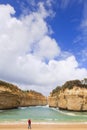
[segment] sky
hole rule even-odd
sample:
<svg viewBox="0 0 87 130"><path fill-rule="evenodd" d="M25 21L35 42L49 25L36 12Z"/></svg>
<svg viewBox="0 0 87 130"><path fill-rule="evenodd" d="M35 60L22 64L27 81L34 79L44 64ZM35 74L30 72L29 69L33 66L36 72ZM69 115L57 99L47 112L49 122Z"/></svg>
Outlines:
<svg viewBox="0 0 87 130"><path fill-rule="evenodd" d="M49 95L49 94L55 87L63 85L67 81L77 79L81 80L87 77L87 0L4 0L0 0L0 79L5 81L10 82L15 84L24 90L29 90L31 89L40 92L45 95Z"/></svg>

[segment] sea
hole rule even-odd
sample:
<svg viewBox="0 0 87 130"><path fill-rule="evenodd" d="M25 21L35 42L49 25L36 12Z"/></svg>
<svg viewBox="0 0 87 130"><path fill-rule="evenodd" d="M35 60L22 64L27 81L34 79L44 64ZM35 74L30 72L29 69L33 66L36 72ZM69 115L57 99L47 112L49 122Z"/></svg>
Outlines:
<svg viewBox="0 0 87 130"><path fill-rule="evenodd" d="M35 106L37 107L33 106L35 107L20 107L17 109L4 110L0 110L0 123L5 122L27 122L28 119L31 119L33 123L34 122L37 122L42 123L40 122L51 123L65 123L74 122L72 123L76 122L74 123L79 122L81 123L85 122L83 123L87 122L87 112L76 112L61 110L54 108L49 108L49 106Z"/></svg>

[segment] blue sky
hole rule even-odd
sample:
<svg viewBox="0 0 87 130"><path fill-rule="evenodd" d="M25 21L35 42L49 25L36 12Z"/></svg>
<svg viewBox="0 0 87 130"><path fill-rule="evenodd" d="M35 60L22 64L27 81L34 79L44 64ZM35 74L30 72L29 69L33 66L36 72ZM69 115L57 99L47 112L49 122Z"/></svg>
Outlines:
<svg viewBox="0 0 87 130"><path fill-rule="evenodd" d="M58 85L61 85L68 80L78 79L82 79L87 77L87 20L87 1L85 0L47 0L14 0L16 1L8 0L0 0L0 35L1 33L0 40L1 38L0 46L1 44L0 55L1 60L0 73L1 73L0 78L7 81L15 83L23 89L32 89L37 90L45 94L47 94L54 88Z"/></svg>
<svg viewBox="0 0 87 130"><path fill-rule="evenodd" d="M85 36L86 38L85 34L82 34L85 32L84 28L81 28L81 25L83 21L86 21L86 18L84 18L86 14L86 9L85 9L87 4L86 0L71 0L73 1L67 0L53 0L55 1L50 0L50 6L48 5L46 0L26 0L21 0L23 1L18 0L14 1L10 0L4 0L6 1L1 0L0 3L3 4L9 4L13 6L16 11L15 15L16 17L20 17L21 13L22 14L26 15L31 12L29 11L34 11L38 9L38 4L39 2L43 2L46 9L49 10L53 11L53 17L49 17L48 16L47 21L53 32L54 33L50 36L54 38L58 43L63 51L66 51L74 55L75 55L76 59L78 60L80 68L81 67L86 67L87 69L86 62L87 62L86 58L87 54L85 54L86 52L87 47L86 42L84 39Z"/></svg>

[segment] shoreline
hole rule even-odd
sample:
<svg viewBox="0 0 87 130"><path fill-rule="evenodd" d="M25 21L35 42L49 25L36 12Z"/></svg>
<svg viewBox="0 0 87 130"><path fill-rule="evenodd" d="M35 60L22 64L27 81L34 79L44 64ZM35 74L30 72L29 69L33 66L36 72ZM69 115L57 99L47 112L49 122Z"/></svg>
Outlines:
<svg viewBox="0 0 87 130"><path fill-rule="evenodd" d="M80 125L78 124L87 124L87 122L36 122L32 121L32 124L36 125L40 124L43 125L47 125L45 124L50 125L62 125L60 124L65 125L70 125L74 124L72 125L76 124ZM16 121L10 122L6 121L4 122L0 122L0 125L13 125L20 124L24 125L25 124L26 126L27 122L26 120L26 122L24 121L25 122L20 121Z"/></svg>

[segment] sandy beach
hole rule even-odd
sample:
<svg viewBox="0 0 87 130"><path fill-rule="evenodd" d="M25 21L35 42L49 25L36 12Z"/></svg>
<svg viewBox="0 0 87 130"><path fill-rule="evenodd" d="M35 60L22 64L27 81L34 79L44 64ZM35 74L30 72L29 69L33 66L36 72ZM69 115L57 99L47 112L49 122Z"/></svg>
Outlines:
<svg viewBox="0 0 87 130"><path fill-rule="evenodd" d="M81 123L81 124L79 123L75 124L77 123L71 124L72 123L62 124L64 123L60 124L48 124L44 123L46 124L41 124L37 123L39 124L32 124L32 130L87 130L87 124L85 123ZM27 124L23 124L19 123L21 124L0 124L0 130L16 130L14 129L19 130L27 130L28 128L27 129Z"/></svg>

